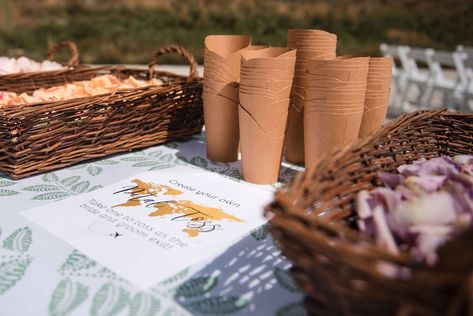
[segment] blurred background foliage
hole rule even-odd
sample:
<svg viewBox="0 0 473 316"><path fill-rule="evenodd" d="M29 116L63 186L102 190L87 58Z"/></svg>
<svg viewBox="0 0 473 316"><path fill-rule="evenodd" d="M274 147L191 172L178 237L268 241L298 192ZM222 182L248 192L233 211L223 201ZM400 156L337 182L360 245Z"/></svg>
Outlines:
<svg viewBox="0 0 473 316"><path fill-rule="evenodd" d="M0 55L25 55L37 59L44 59L48 47L61 40L70 39L79 45L82 63L148 63L153 52L160 47L175 43L185 46L202 62L203 39L208 34L251 34L254 43L276 46L284 45L287 28L316 28L336 33L339 39L338 50L339 54L378 54L380 42L454 50L457 44L473 46L473 0L314 0L220 0L23 0L0 0ZM175 56L162 61L168 63L182 63L180 59Z"/></svg>

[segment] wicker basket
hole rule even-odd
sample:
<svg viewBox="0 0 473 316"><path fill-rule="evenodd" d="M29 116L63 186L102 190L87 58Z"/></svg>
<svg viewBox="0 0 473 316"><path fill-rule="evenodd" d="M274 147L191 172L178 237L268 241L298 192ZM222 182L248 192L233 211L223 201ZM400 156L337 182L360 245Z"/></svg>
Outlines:
<svg viewBox="0 0 473 316"><path fill-rule="evenodd" d="M395 172L397 166L412 162L422 157L429 158L445 155L473 154L473 115L448 112L443 110L418 112L400 117L383 128L374 135L322 158L313 170L298 174L289 186L276 193L275 201L265 209L267 217L274 216L270 222L270 231L283 252L293 263L292 274L296 283L306 295L305 304L307 311L312 315L473 315L473 250L473 230L469 230L459 237L445 244L439 251L439 262L433 267L415 263L407 252L395 257L353 228L354 212L354 200L358 191L381 185L376 173L381 170ZM382 272L381 266L392 268L403 273L404 277L395 279Z"/></svg>
<svg viewBox="0 0 473 316"><path fill-rule="evenodd" d="M123 67L77 68L71 69L68 73L79 72L82 79L90 79L98 75L113 74L120 78L125 78L132 75L139 79L159 78L164 81L164 85L126 90L121 90L114 93L62 101L39 104L29 104L0 108L0 170L17 179L49 170L61 168L87 159L96 158L136 148L140 148L190 136L201 131L203 126L202 85L197 73L197 64L193 56L180 46L171 46L159 50L155 55L147 70L131 69ZM166 72L153 72L160 56L169 53L178 53L190 63L191 68L189 78ZM32 88L50 86L49 77L34 77L31 84L19 85L9 91L22 92L31 92ZM69 78L63 77L61 84L67 82Z"/></svg>
<svg viewBox="0 0 473 316"><path fill-rule="evenodd" d="M65 69L46 71L7 74L5 75L0 75L0 91L33 91L38 88L45 87L49 87L62 84L66 81L68 82L88 79L89 73L91 68L79 65L79 51L75 43L71 41L63 41L51 48L48 53L48 59L52 60L54 56L60 49L65 48L69 49L71 55L69 61L62 64L67 67L63 68Z"/></svg>

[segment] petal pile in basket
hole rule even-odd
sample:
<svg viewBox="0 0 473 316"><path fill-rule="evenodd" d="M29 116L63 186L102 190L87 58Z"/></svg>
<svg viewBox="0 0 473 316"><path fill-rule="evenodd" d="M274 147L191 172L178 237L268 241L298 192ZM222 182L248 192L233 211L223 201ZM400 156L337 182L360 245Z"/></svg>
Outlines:
<svg viewBox="0 0 473 316"><path fill-rule="evenodd" d="M139 80L131 76L124 80L119 79L113 75L103 75L84 81L79 81L49 88L41 88L36 90L31 94L21 93L19 95L13 92L0 92L0 106L10 106L24 104L66 100L109 93L120 90L140 88L148 86L157 86L163 83L161 80L154 78L150 80Z"/></svg>
<svg viewBox="0 0 473 316"><path fill-rule="evenodd" d="M32 72L45 71L65 69L66 67L56 62L51 61L47 60L41 62L37 62L33 60L23 57L16 58L0 57L0 75L10 74L17 73L23 73Z"/></svg>
<svg viewBox="0 0 473 316"><path fill-rule="evenodd" d="M358 228L376 240L377 244L395 254L401 251L410 251L416 260L425 261L432 266L437 260L437 248L456 235L459 231L471 225L473 214L473 155L461 155L452 158L445 156L428 160L422 159L408 165L402 165L398 167L399 174L382 173L378 175L386 187L379 187L369 192L365 190L358 192L356 205L358 216Z"/></svg>

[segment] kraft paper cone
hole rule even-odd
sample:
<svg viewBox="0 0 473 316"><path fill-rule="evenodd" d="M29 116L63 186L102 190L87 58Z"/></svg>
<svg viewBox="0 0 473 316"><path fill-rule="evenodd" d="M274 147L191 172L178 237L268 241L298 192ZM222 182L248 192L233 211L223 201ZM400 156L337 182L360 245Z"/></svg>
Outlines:
<svg viewBox="0 0 473 316"><path fill-rule="evenodd" d="M386 106L382 106L363 113L362 123L361 124L359 133L359 137L362 138L370 135L380 128L383 124L385 120L388 108Z"/></svg>
<svg viewBox="0 0 473 316"><path fill-rule="evenodd" d="M287 40L288 44L297 44L297 42L302 40L307 41L317 40L336 41L337 38L335 34L320 30L312 30L306 29L308 30L298 29L290 29L287 33Z"/></svg>
<svg viewBox="0 0 473 316"><path fill-rule="evenodd" d="M240 89L240 93L239 97L242 96L242 97L249 96L254 102L256 106L266 103L270 103L278 101L278 100L282 98L273 94L260 92L252 93L246 93L246 91L242 89Z"/></svg>
<svg viewBox="0 0 473 316"><path fill-rule="evenodd" d="M363 103L365 99L365 91L360 89L359 91L351 93L346 93L342 92L338 93L334 92L327 92L321 89L306 89L304 97L307 100L316 100L339 101L348 101L359 102Z"/></svg>
<svg viewBox="0 0 473 316"><path fill-rule="evenodd" d="M314 167L317 160L322 156L329 153L336 148L350 144L357 139L362 119L363 113L345 114L313 113L304 113L304 118L305 148L305 159L306 169L310 169Z"/></svg>
<svg viewBox="0 0 473 316"><path fill-rule="evenodd" d="M215 81L211 79L206 79L203 85L205 92L210 93L219 94L224 97L228 97L230 99L234 98L238 93L238 85L235 83L226 84L224 83Z"/></svg>
<svg viewBox="0 0 473 316"><path fill-rule="evenodd" d="M337 39L336 35L320 30L290 29L287 34L287 42L289 47L297 48L297 58L291 105L289 110L285 141L285 156L287 161L297 164L304 164L304 130L303 126L304 122L303 115L305 82L306 78L306 70L307 60L312 58L329 59L335 58L336 52L336 43Z"/></svg>
<svg viewBox="0 0 473 316"><path fill-rule="evenodd" d="M378 58L371 58L369 64L369 70L367 78L367 91L365 99L363 116L360 130L359 137L366 137L381 127L384 122L387 112L390 94L391 84L391 75L393 62L393 58L389 57L382 57ZM384 78L381 84L379 79L376 75L379 71L379 67L384 67L383 73L387 74Z"/></svg>
<svg viewBox="0 0 473 316"><path fill-rule="evenodd" d="M246 49L249 49L251 42L251 37L247 36L231 35L210 35L205 38L203 90L204 117L206 132L206 138L207 156L210 160L224 162L234 161L238 159L239 135L238 112L238 90L237 86L239 81L241 52Z"/></svg>
<svg viewBox="0 0 473 316"><path fill-rule="evenodd" d="M206 131L206 139L207 157L211 160L215 161L230 162L238 159L239 134L238 115L238 108L233 100L238 97L232 98L224 97L220 95L211 93L203 92L203 101L206 106L204 106L204 116Z"/></svg>
<svg viewBox="0 0 473 316"><path fill-rule="evenodd" d="M336 107L330 107L326 106L328 107L320 107L309 109L304 109L304 113L308 113L306 114L309 115L309 113L319 113L324 112L322 113L337 114L358 114L363 115L363 110L357 109L359 108L345 109L339 109Z"/></svg>
<svg viewBox="0 0 473 316"><path fill-rule="evenodd" d="M344 82L351 81L366 81L368 68L365 69L349 71L340 70L324 71L320 70L317 74L318 77L324 77L324 80L333 80L346 81Z"/></svg>
<svg viewBox="0 0 473 316"><path fill-rule="evenodd" d="M305 87L312 89L322 89L328 92L334 92L342 90L348 92L358 91L361 89L366 89L366 82L359 82L355 84L350 82L330 81L328 80L324 82L322 79L317 81L306 81Z"/></svg>
<svg viewBox="0 0 473 316"><path fill-rule="evenodd" d="M245 50L256 50L264 48L266 46L248 46L248 42L252 39L247 36L236 36L216 35L212 35L205 38L206 47L204 51L204 79L209 76L214 77L215 80L230 81L239 81L240 61L241 52ZM238 47L240 47L237 51L232 51Z"/></svg>
<svg viewBox="0 0 473 316"><path fill-rule="evenodd" d="M289 104L289 100L296 56L295 51L287 48L269 48L252 52L248 51L243 53L241 58L242 62L241 66L242 72L246 74L240 78L239 104L241 162L243 177L246 181L259 184L268 184L276 182L278 178L281 159L283 142Z"/></svg>
<svg viewBox="0 0 473 316"><path fill-rule="evenodd" d="M374 109L382 107L386 107L387 108L386 104L389 100L390 95L388 94L380 97L376 97L370 98L370 97L365 99L364 107L365 111L369 111Z"/></svg>
<svg viewBox="0 0 473 316"><path fill-rule="evenodd" d="M264 69L285 70L289 71L293 74L295 62L296 51L292 49L288 48L278 48L272 47L259 50L246 51L242 53L242 63L244 63L247 70L252 68L259 69Z"/></svg>
<svg viewBox="0 0 473 316"><path fill-rule="evenodd" d="M334 49L332 52L329 53L327 52L332 49L328 48L324 48L323 50L309 50L299 49L298 47L297 57L299 58L299 62L296 64L299 65L299 63L301 67L306 64L308 60L315 58L320 59L325 59L329 60L334 58L335 53Z"/></svg>
<svg viewBox="0 0 473 316"><path fill-rule="evenodd" d="M251 37L244 35L210 35L205 38L205 47L210 50L216 53L225 58L229 57L242 49L251 46Z"/></svg>
<svg viewBox="0 0 473 316"><path fill-rule="evenodd" d="M333 59L319 59L315 58L311 60L311 63L315 69L320 69L337 67L346 68L355 67L361 65L369 65L369 57L356 57L340 56Z"/></svg>
<svg viewBox="0 0 473 316"><path fill-rule="evenodd" d="M311 168L318 158L336 148L350 143L358 138L363 114L366 95L367 79L369 67L369 58L341 56L342 57L330 60L309 60L307 66L308 70L305 95L304 116L305 150L306 167Z"/></svg>
<svg viewBox="0 0 473 316"><path fill-rule="evenodd" d="M240 78L255 79L259 79L264 78L264 80L277 78L280 80L286 79L288 80L292 79L293 71L288 70L270 69L264 69L246 68L242 68L240 74Z"/></svg>
<svg viewBox="0 0 473 316"><path fill-rule="evenodd" d="M242 174L245 181L257 184L271 184L278 181L279 174L279 170L281 162L282 149L284 136L282 135L276 137L267 135L247 112L240 107L239 114L239 118L241 129L241 152L242 158L241 162Z"/></svg>
<svg viewBox="0 0 473 316"><path fill-rule="evenodd" d="M280 116L285 114L288 110L289 99L282 98L278 100L271 100L267 98L259 96L240 94L240 106L248 112L258 123L264 130L264 131L269 133L273 126L273 125L280 126L278 125L281 121L283 126L283 131L277 131L278 135L284 133L285 118Z"/></svg>
<svg viewBox="0 0 473 316"><path fill-rule="evenodd" d="M285 96L290 94L291 90L291 83L289 80L288 82L282 83L276 83L273 85L268 86L270 87L240 87L240 91L243 93L252 94L256 94L267 95L272 96L276 98L284 98Z"/></svg>

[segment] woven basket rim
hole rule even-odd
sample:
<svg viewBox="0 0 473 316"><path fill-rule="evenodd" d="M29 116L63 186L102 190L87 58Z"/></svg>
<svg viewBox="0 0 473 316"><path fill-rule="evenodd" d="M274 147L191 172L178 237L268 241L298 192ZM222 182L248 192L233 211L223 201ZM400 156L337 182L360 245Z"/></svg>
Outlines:
<svg viewBox="0 0 473 316"><path fill-rule="evenodd" d="M175 84L189 85L202 80L200 76L189 81L187 77L169 72L159 71L154 73L157 78L171 77L174 78L172 81L164 82L160 85L156 86L152 85L138 88L124 89L117 90L113 92L90 96L81 97L57 101L50 101L18 104L13 106L6 106L0 107L0 113L15 112L32 107L38 108L39 106L44 107L40 110L46 110L51 107L68 104L87 103L94 100L98 100L120 98L128 98L135 97L144 93L146 94L150 93L155 94ZM147 70L120 66L104 66L90 69L98 72L108 70L112 72L123 71L147 72Z"/></svg>

